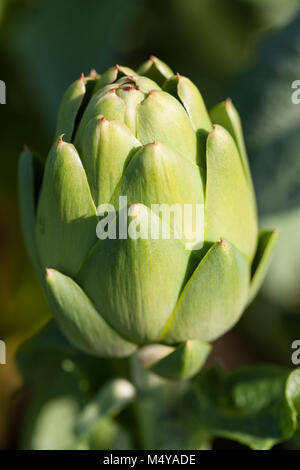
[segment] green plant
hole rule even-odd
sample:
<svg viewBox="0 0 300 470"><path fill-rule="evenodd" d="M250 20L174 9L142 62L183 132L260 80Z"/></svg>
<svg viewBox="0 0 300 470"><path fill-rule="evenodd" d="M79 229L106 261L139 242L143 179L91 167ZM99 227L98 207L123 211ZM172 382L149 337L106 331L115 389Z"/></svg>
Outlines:
<svg viewBox="0 0 300 470"><path fill-rule="evenodd" d="M28 149L22 155L19 175L21 214L28 251L45 289L54 317L69 340L81 350L99 356L127 356L144 346L139 355L142 361L158 374L168 378L190 378L202 366L210 349L209 343L229 330L239 319L245 307L255 295L264 277L277 236L276 230L258 234L255 199L238 113L229 100L216 106L208 113L199 91L189 79L177 74L157 58L152 57L136 71L117 65L100 76L93 71L89 77L82 76L70 86L63 97L58 116L55 140L43 169ZM204 243L200 250L191 249L185 230L180 238L160 239L148 237L148 215L165 226L155 205L199 205L204 207ZM133 223L139 234L136 238L97 239L96 228L99 221L98 205L110 204L117 208L116 221L121 224L123 209L118 206L119 196L126 196L129 210L126 229ZM174 218L165 229L179 234L181 226ZM193 216L187 217L188 235L193 231Z"/></svg>

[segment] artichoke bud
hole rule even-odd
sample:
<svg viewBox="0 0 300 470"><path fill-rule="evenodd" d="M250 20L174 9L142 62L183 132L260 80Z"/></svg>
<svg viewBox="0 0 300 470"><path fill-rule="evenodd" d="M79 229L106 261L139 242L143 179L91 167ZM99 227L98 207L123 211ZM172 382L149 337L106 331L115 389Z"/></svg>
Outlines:
<svg viewBox="0 0 300 470"><path fill-rule="evenodd" d="M54 317L69 340L81 350L99 356L128 356L136 350L150 347L166 351L147 364L152 371L167 378L181 379L190 378L202 366L210 350L209 343L228 331L239 319L246 305L255 295L264 277L276 239L274 232L258 234L254 192L238 113L230 101L217 105L209 114L198 89L189 78L174 73L165 63L153 56L136 71L119 65L112 67L100 76L93 70L88 77L82 76L67 89L59 109L54 143L47 158L41 186L35 180L33 156L27 150L20 161L19 180L22 223L29 254L44 286Z"/></svg>

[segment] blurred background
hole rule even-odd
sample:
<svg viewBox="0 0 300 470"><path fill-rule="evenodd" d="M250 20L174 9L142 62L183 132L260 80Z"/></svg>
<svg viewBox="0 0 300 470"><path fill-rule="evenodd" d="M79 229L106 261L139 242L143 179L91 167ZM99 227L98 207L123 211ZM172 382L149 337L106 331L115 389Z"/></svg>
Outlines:
<svg viewBox="0 0 300 470"><path fill-rule="evenodd" d="M0 365L0 448L127 448L154 445L171 448L192 447L206 439L193 423L174 424L174 410L169 412L172 418L162 417L166 424L160 443L141 443L134 431L129 434L126 424L131 410L122 413L117 421L110 416L100 421L89 436L74 444L74 424L76 417L104 381L128 367L121 362L95 360L74 352L51 324L44 329L50 318L48 309L25 252L19 222L16 179L18 157L25 143L45 157L51 144L59 102L66 87L83 72L87 74L93 67L100 73L115 62L135 68L151 55L156 55L169 64L173 70L189 77L198 85L208 107L230 96L241 115L258 201L261 227L280 227L281 235L275 258L262 291L234 330L217 342L211 359L229 369L250 363L266 362L291 367L291 342L300 338L300 254L298 246L300 238L300 106L292 103L292 82L300 78L300 0L153 0L87 0L0 0L0 79L6 83L7 104L0 106L0 152L1 158L0 187L0 339L7 343L7 365ZM143 405L143 414L151 415L151 402ZM195 431L187 437L183 431L187 426ZM220 446L235 446L220 442Z"/></svg>

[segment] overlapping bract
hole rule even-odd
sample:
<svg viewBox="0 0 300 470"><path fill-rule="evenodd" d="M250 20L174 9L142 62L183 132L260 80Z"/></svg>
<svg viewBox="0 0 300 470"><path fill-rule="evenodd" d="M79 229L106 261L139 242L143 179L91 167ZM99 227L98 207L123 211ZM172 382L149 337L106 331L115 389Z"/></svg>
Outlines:
<svg viewBox="0 0 300 470"><path fill-rule="evenodd" d="M209 350L207 344L224 333L236 323L249 300L253 298L264 276L277 232L264 233L258 236L254 193L238 114L229 99L208 113L198 88L189 79L172 72L168 66L153 56L137 72L117 65L100 76L93 72L88 78L83 76L69 87L65 94L59 111L55 141L47 159L40 191L34 180L34 157L27 151L23 154L20 165L20 189L23 226L28 249L46 290L55 318L70 341L86 352L101 355L123 356L131 354L136 348L148 343L161 343L180 347L168 355L177 377L187 377L202 364ZM96 235L97 207L101 204L116 204L120 195L128 197L128 205L136 204L135 217L142 228L153 204L204 204L205 211L204 246L200 251L190 251L182 239L134 239L98 240ZM164 359L163 366L155 369L168 370Z"/></svg>

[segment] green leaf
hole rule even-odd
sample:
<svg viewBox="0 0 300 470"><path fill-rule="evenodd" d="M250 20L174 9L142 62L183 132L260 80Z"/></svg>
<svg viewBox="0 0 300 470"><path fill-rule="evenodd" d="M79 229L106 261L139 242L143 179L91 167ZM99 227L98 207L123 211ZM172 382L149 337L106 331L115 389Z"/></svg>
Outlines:
<svg viewBox="0 0 300 470"><path fill-rule="evenodd" d="M97 85L97 90L98 90L109 84L110 84L116 81L120 78L125 76L131 76L135 75L135 71L128 67L121 66L117 65L111 67L102 74Z"/></svg>
<svg viewBox="0 0 300 470"><path fill-rule="evenodd" d="M187 112L191 120L195 132L200 131L210 132L212 129L212 124L209 115L202 97L198 89L191 80L178 74L170 78L166 81L162 89L172 94L181 101Z"/></svg>
<svg viewBox="0 0 300 470"><path fill-rule="evenodd" d="M190 340L181 344L163 358L151 365L150 370L156 374L167 379L176 380L187 380L194 376L201 368L204 364L211 350L211 346L210 345L199 340Z"/></svg>
<svg viewBox="0 0 300 470"><path fill-rule="evenodd" d="M244 140L241 122L239 115L236 109L233 105L231 99L227 99L226 101L220 103L213 108L210 112L210 116L213 123L220 125L228 131L233 138L238 148L243 166L250 189L254 192L253 186L247 154ZM254 201L255 204L255 198Z"/></svg>
<svg viewBox="0 0 300 470"><path fill-rule="evenodd" d="M210 342L226 332L237 322L243 310L248 294L250 268L247 258L228 242L223 240L212 246L201 261L184 288L176 306L163 331L159 340L169 343L184 341L188 338Z"/></svg>
<svg viewBox="0 0 300 470"><path fill-rule="evenodd" d="M82 411L78 419L76 426L76 430L78 434L85 434L95 425L100 418L107 417L113 417L120 413L120 412L136 398L136 392L134 387L127 379L115 379L101 387L98 393L87 405Z"/></svg>
<svg viewBox="0 0 300 470"><path fill-rule="evenodd" d="M166 79L167 79L173 75L173 71L171 70L169 66L155 56L151 56L148 61L147 61L138 68L137 73L140 75L145 76L151 79L155 82L162 86Z"/></svg>
<svg viewBox="0 0 300 470"><path fill-rule="evenodd" d="M86 90L85 78L82 76L77 80L69 86L64 95L59 109L56 128L55 139L56 141L63 134L66 141L70 142L74 131L76 117L85 96Z"/></svg>
<svg viewBox="0 0 300 470"><path fill-rule="evenodd" d="M123 334L132 341L140 343L156 341L165 323L175 306L180 291L184 283L189 260L189 253L181 241L173 238L169 239L156 239L151 236L150 229L152 222L159 223L158 217L149 209L141 204L131 206L127 224L129 235L126 239L118 238L101 240L78 274L78 282L89 296L105 320L115 329ZM170 229L162 222L162 233ZM118 221L124 215L123 210Z"/></svg>
<svg viewBox="0 0 300 470"><path fill-rule="evenodd" d="M124 122L134 136L136 135L137 113L137 105L142 102L145 97L144 93L137 89L132 85L127 84L122 87L118 88L116 92L119 97L124 101L125 107Z"/></svg>
<svg viewBox="0 0 300 470"><path fill-rule="evenodd" d="M66 336L74 346L87 353L99 356L125 356L130 354L135 350L136 346L126 341L122 338L107 324L96 310L89 299L83 291L72 279L53 269L48 269L46 279L48 290L47 291L53 311L54 316L57 322Z"/></svg>
<svg viewBox="0 0 300 470"><path fill-rule="evenodd" d="M299 385L300 369L295 370L289 375L285 369L272 366L245 367L235 372L224 372L219 367L214 367L203 373L194 381L194 391L196 398L194 411L198 418L199 425L203 428L213 437L223 437L234 440L258 450L266 450L278 443L288 439L293 435L297 427L297 415L299 408L300 389Z"/></svg>
<svg viewBox="0 0 300 470"><path fill-rule="evenodd" d="M125 122L135 137L136 134L137 106L151 90L160 90L160 87L153 81L145 77L132 76L130 77L123 77L113 84L109 84L95 92L85 110L76 133L75 144L78 148L80 153L80 144L82 135L90 120L103 114L108 120L119 120Z"/></svg>
<svg viewBox="0 0 300 470"><path fill-rule="evenodd" d="M156 142L143 147L135 153L124 173L116 198L120 195L126 195L128 205L141 203L149 207L164 220L168 217L168 221L173 231L187 244L192 243L203 242L204 230L204 219L203 217L197 234L196 216L197 204L202 212L204 200L200 169L183 158L166 144ZM157 205L166 204L164 213ZM170 211L171 207L177 215L173 218ZM191 214L188 218L188 203L191 207Z"/></svg>
<svg viewBox="0 0 300 470"><path fill-rule="evenodd" d="M96 209L92 199L85 172L77 152L74 146L59 140L57 145L54 145L47 159L43 183L38 206L36 234L39 253L44 266L57 269L69 275L75 274L89 251L96 241L96 228L97 222Z"/></svg>
<svg viewBox="0 0 300 470"><path fill-rule="evenodd" d="M41 280L43 277L43 271L36 244L36 235L35 231L36 219L36 215L35 200L37 196L36 192L37 190L37 183L35 180L37 176L35 169L38 163L29 149L25 149L20 157L18 171L19 202L21 219L23 232L27 250L29 254L32 263Z"/></svg>
<svg viewBox="0 0 300 470"><path fill-rule="evenodd" d="M133 80L136 84L137 89L146 94L147 93L154 90L158 91L162 89L160 87L157 83L150 79L146 77L142 76L134 76L134 80Z"/></svg>
<svg viewBox="0 0 300 470"><path fill-rule="evenodd" d="M256 213L253 203L253 195L249 189L237 148L233 139L227 131L217 124L209 135L207 141L207 179L205 203L205 213L206 220L205 239L208 241L216 241L222 238L228 239L232 244L251 259L255 253L257 241L257 228Z"/></svg>
<svg viewBox="0 0 300 470"><path fill-rule="evenodd" d="M106 120L102 115L89 121L82 134L79 150L89 183L93 199L97 207L101 204L109 203L113 195L120 180L127 162L134 151L140 144L122 122L114 120L110 121Z"/></svg>
<svg viewBox="0 0 300 470"><path fill-rule="evenodd" d="M81 154L81 141L82 135L90 121L100 116L105 116L106 119L111 120L116 119L122 121L124 120L125 110L125 103L116 93L116 89L118 85L114 84L112 85L108 85L94 93L82 115L75 137L74 143L80 154Z"/></svg>
<svg viewBox="0 0 300 470"><path fill-rule="evenodd" d="M106 117L106 119L111 120L115 119L123 121L125 112L125 104L123 100L116 94L116 88L112 88L105 93L100 95L100 98L93 103L91 102L90 108L87 108L87 112L81 125L84 129L85 125L93 118L98 115L102 115Z"/></svg>
<svg viewBox="0 0 300 470"><path fill-rule="evenodd" d="M144 101L138 106L137 115L137 137L143 145L156 141L162 142L170 146L185 158L193 163L197 163L197 143L196 136L188 116L182 105L172 96L165 92L161 91L151 90Z"/></svg>
<svg viewBox="0 0 300 470"><path fill-rule="evenodd" d="M273 231L264 231L260 232L258 240L258 244L256 254L253 263L253 273L252 278L250 284L250 289L248 303L252 302L263 282L272 259L272 253L275 248L279 234L278 229Z"/></svg>
<svg viewBox="0 0 300 470"><path fill-rule="evenodd" d="M178 74L165 81L163 89L171 94L180 101L181 101L191 121L192 125L197 137L198 147L198 163L200 167L205 168L206 166L206 141L208 133L212 130L212 124L209 115L202 97L198 89L191 80Z"/></svg>

